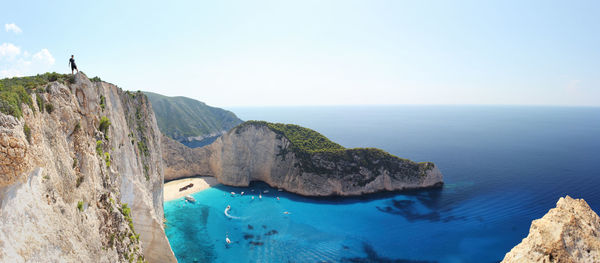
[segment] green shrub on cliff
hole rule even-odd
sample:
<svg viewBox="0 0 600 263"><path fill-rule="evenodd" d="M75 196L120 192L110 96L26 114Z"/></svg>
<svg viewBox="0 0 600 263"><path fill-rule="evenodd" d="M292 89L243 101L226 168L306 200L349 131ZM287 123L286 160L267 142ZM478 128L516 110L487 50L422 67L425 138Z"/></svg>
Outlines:
<svg viewBox="0 0 600 263"><path fill-rule="evenodd" d="M111 160L110 153L106 152L104 152L105 160L107 168L109 168L111 164Z"/></svg>
<svg viewBox="0 0 600 263"><path fill-rule="evenodd" d="M321 134L313 130L292 124L272 123L264 121L248 121L238 126L237 132L246 125L251 125L266 126L279 135L287 138L292 143L295 150L311 153L326 151L331 151L344 150L345 148L329 139Z"/></svg>
<svg viewBox="0 0 600 263"><path fill-rule="evenodd" d="M32 108L32 100L30 96L22 85L6 85L0 82L0 112L20 118L22 115L21 104L25 104Z"/></svg>
<svg viewBox="0 0 600 263"><path fill-rule="evenodd" d="M45 106L46 112L51 113L53 112L54 108L53 104L49 103L46 103Z"/></svg>
<svg viewBox="0 0 600 263"><path fill-rule="evenodd" d="M108 128L110 127L111 123L109 119L105 116L103 116L100 121L98 129L103 132L104 136L105 139L108 140Z"/></svg>
<svg viewBox="0 0 600 263"><path fill-rule="evenodd" d="M96 150L98 155L102 156L103 149L102 144L104 143L100 140L99 139L96 143Z"/></svg>
<svg viewBox="0 0 600 263"><path fill-rule="evenodd" d="M83 211L83 207L84 203L83 201L79 201L77 205L78 210L81 212Z"/></svg>

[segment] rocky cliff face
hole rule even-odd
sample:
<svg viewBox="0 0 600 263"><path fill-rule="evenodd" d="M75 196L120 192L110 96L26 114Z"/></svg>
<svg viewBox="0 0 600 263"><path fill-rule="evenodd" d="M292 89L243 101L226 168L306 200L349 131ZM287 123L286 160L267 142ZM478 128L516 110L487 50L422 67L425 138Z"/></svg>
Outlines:
<svg viewBox="0 0 600 263"><path fill-rule="evenodd" d="M419 164L387 154L378 159L370 155L372 149L343 150L339 156L326 153L306 154L291 151L291 141L263 125L243 125L235 128L219 138L211 145L200 148L190 149L168 138L163 137L163 157L165 161L165 178L173 179L196 175L214 176L223 184L235 186L248 186L251 181L262 181L274 187L282 188L288 191L307 196L356 195L376 192L436 186L443 183L443 176L436 166L430 163Z"/></svg>
<svg viewBox="0 0 600 263"><path fill-rule="evenodd" d="M567 263L584 262L600 262L600 219L598 216L583 199L575 199L567 196L558 200L556 207L552 209L540 219L533 221L528 235L521 243L516 246L507 254L502 262L563 262Z"/></svg>
<svg viewBox="0 0 600 263"><path fill-rule="evenodd" d="M0 229L0 262L125 262L141 260L152 262L176 262L175 258L164 233L163 224L163 169L161 153L160 136L154 116L145 95L124 92L114 85L102 82L92 82L82 74L77 74L73 84L56 81L48 84L44 91L32 94L34 103L33 108L23 105L23 119L18 119L0 113Z"/></svg>

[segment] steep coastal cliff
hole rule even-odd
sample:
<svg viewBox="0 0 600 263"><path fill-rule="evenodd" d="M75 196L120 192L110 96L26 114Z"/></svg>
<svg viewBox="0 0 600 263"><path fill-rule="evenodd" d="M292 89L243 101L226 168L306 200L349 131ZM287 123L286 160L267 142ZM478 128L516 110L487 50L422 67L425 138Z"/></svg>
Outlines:
<svg viewBox="0 0 600 263"><path fill-rule="evenodd" d="M587 262L600 262L600 219L598 216L583 199L575 199L567 196L558 200L557 205L541 218L532 222L530 231L527 237L507 254L502 262L562 262L566 263Z"/></svg>
<svg viewBox="0 0 600 263"><path fill-rule="evenodd" d="M116 86L96 79L92 82L84 75L79 73L74 77L52 74L20 79L5 80L23 99L15 105L11 91L3 94L3 110L0 114L0 215L0 262L128 262L133 261L176 262L163 230L163 170L159 130L147 99L143 94L124 92Z"/></svg>
<svg viewBox="0 0 600 263"><path fill-rule="evenodd" d="M294 125L288 125L254 121L249 121L238 126L216 140L213 144L200 148L190 149L168 138L163 137L163 157L165 161L165 178L173 179L197 175L215 176L221 183L234 186L247 186L252 181L263 181L274 187L282 188L288 191L307 196L350 195L358 195L377 192L437 186L443 184L443 175L433 163L418 163L397 157L378 149L346 149L314 131Z"/></svg>

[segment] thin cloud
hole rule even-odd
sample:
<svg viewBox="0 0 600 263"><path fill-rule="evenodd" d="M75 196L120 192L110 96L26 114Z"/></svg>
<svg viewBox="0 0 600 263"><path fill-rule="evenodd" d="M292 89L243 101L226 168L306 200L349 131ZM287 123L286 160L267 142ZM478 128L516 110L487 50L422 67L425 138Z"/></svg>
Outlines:
<svg viewBox="0 0 600 263"><path fill-rule="evenodd" d="M16 46L11 43L2 43L4 44L0 45L0 59L7 58L11 59L15 57L20 54L21 51L19 47Z"/></svg>
<svg viewBox="0 0 600 263"><path fill-rule="evenodd" d="M21 56L21 48L10 43L3 43L0 47L0 78L18 77L37 74L49 71L55 62L55 59L48 49L42 49L32 55L28 52L24 51Z"/></svg>
<svg viewBox="0 0 600 263"><path fill-rule="evenodd" d="M5 24L5 28L6 32L11 32L11 31L15 33L15 34L19 34L23 32L22 31L20 27L18 27L15 23L11 23L9 24Z"/></svg>

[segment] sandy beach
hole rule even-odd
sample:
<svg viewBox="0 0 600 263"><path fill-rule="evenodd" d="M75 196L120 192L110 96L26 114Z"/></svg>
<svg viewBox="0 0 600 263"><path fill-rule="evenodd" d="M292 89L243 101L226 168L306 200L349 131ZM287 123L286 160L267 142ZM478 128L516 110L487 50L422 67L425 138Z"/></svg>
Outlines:
<svg viewBox="0 0 600 263"><path fill-rule="evenodd" d="M193 178L188 178L177 180L171 181L164 184L164 201L168 201L180 198L186 195L201 191L218 184L216 178L212 177L195 177ZM189 185L189 184L193 184L193 186L183 191L179 191L179 189Z"/></svg>

